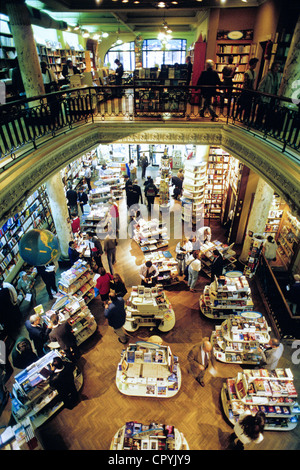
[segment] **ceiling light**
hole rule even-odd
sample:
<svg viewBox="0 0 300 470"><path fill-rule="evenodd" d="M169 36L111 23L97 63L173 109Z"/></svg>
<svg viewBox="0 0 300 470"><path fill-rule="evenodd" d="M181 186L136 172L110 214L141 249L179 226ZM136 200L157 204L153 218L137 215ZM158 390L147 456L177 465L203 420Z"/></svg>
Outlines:
<svg viewBox="0 0 300 470"><path fill-rule="evenodd" d="M79 30L80 28L81 27L77 24L74 28L74 30Z"/></svg>
<svg viewBox="0 0 300 470"><path fill-rule="evenodd" d="M94 34L93 37L93 39L98 40L100 37L100 35L98 34Z"/></svg>
<svg viewBox="0 0 300 470"><path fill-rule="evenodd" d="M161 8L165 8L166 6L165 2L158 2L157 7Z"/></svg>
<svg viewBox="0 0 300 470"><path fill-rule="evenodd" d="M90 32L86 31L81 35L85 38L89 37L89 33Z"/></svg>
<svg viewBox="0 0 300 470"><path fill-rule="evenodd" d="M106 32L104 32L103 34L102 32L102 37L105 38L106 38L110 35Z"/></svg>

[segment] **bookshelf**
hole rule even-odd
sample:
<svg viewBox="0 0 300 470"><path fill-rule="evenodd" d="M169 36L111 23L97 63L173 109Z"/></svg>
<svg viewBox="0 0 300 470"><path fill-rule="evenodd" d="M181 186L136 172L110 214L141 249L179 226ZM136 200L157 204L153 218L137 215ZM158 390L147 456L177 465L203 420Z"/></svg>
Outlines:
<svg viewBox="0 0 300 470"><path fill-rule="evenodd" d="M245 40L232 41L228 40L217 40L216 57L216 69L219 74L221 82L223 79L222 74L222 70L224 66L228 64L228 60L230 56L233 56L233 65L237 65L236 71L233 80L233 84L236 86L241 87L243 83L244 78L244 74L247 68L248 63L250 58L251 48L251 41Z"/></svg>
<svg viewBox="0 0 300 470"><path fill-rule="evenodd" d="M124 325L125 330L129 332L134 332L140 327L146 327L150 328L157 327L160 331L165 332L169 331L175 326L175 313L161 285L157 285L157 286L149 288L142 286L133 286L129 299L126 302L126 321Z"/></svg>
<svg viewBox="0 0 300 470"><path fill-rule="evenodd" d="M204 316L213 319L226 319L230 315L240 312L253 310L254 305L252 300L250 286L245 276L239 271L229 271L225 275L215 279L210 285L204 287L204 291L199 300L200 309Z"/></svg>
<svg viewBox="0 0 300 470"><path fill-rule="evenodd" d="M264 236L260 234L253 234L252 238L251 239L248 257L244 270L244 273L247 277L252 278L255 274L259 261L260 256L263 248L263 244L265 240Z"/></svg>
<svg viewBox="0 0 300 470"><path fill-rule="evenodd" d="M300 234L300 223L298 219L294 216L286 209L283 214L279 233L277 237L277 242L279 247L277 251L282 261L287 269L292 266L299 252L299 248L300 244L299 242Z"/></svg>
<svg viewBox="0 0 300 470"><path fill-rule="evenodd" d="M0 274L4 277L7 282L10 282L16 277L24 262L19 253L18 245L21 238L27 231L34 229L48 229L54 233L54 226L48 198L45 187L41 186L28 198L21 211L15 214L5 222L0 229Z"/></svg>
<svg viewBox="0 0 300 470"><path fill-rule="evenodd" d="M248 409L254 414L258 411L265 412L266 418L265 431L289 431L296 428L300 412L300 408L297 402L297 392L294 385L294 378L291 369L276 369L270 372L265 369L246 369L242 372L239 372L235 378L228 378L223 385L221 392L221 401L224 412L227 418L233 426L238 420L240 415Z"/></svg>
<svg viewBox="0 0 300 470"><path fill-rule="evenodd" d="M184 175L182 196L181 201L183 209L182 215L183 221L194 224L200 223L203 219L204 203L204 197L206 181L206 162L198 163L192 160L186 160L184 167Z"/></svg>
<svg viewBox="0 0 300 470"><path fill-rule="evenodd" d="M95 294L94 289L95 286L94 275L90 268L89 264L85 261L78 260L69 270L62 272L61 276L58 282L58 286L59 292L63 295L67 295L79 301L83 299L86 305L95 298ZM63 303L67 303L67 301Z"/></svg>
<svg viewBox="0 0 300 470"><path fill-rule="evenodd" d="M57 396L57 391L51 389L45 378L41 373L42 370L50 365L55 357L61 356L56 350L49 352L39 360L29 366L14 377L14 382L12 388L12 415L17 423L21 423L24 419L29 418L32 424L35 429L39 427L43 424L52 416L63 407L63 402L59 402L55 399ZM76 366L74 372L75 385L78 391L82 387L83 381L83 376Z"/></svg>
<svg viewBox="0 0 300 470"><path fill-rule="evenodd" d="M269 235L273 236L273 238L277 238L277 236L279 232L279 228L281 224L282 219L286 205L285 201L279 196L275 194L274 194L272 203L271 207L269 211L268 217L264 233L263 232L264 236L268 236Z"/></svg>
<svg viewBox="0 0 300 470"><path fill-rule="evenodd" d="M221 219L222 215L222 210L223 200L225 199L226 191L226 183L228 172L230 155L222 149L217 147L210 147L210 148L207 166L207 183L205 187L204 202L204 217L207 219Z"/></svg>
<svg viewBox="0 0 300 470"><path fill-rule="evenodd" d="M217 240L211 242L207 242L200 247L201 261L201 269L209 278L211 274L211 265L214 258L212 252L215 248L222 254L223 258L223 266L226 271L230 271L234 270L237 261L235 256L236 252L232 248L233 244L231 245L224 244Z"/></svg>
<svg viewBox="0 0 300 470"><path fill-rule="evenodd" d="M54 47L49 44L43 45L36 43L37 52L40 61L45 61L52 70L58 81L61 80L66 80L62 74L63 67L66 63L67 59L71 59L73 64L79 69L81 73L84 72L86 67L85 62L85 53L84 49L76 50L68 48L64 49L60 47L60 43L57 43L57 47Z"/></svg>
<svg viewBox="0 0 300 470"><path fill-rule="evenodd" d="M43 450L41 443L38 439L36 435L35 430L32 424L30 419L27 417L19 423L14 425L8 426L5 430L0 436L0 449L5 450Z"/></svg>
<svg viewBox="0 0 300 470"><path fill-rule="evenodd" d="M90 212L84 213L81 218L81 232L90 232L97 235L98 237L102 236L104 238L107 233L107 229L109 221L109 207L104 205L104 203L100 203L98 202L91 205L91 200L88 201L91 206ZM85 245L83 240L76 239L77 245Z"/></svg>
<svg viewBox="0 0 300 470"><path fill-rule="evenodd" d="M129 344L126 349L122 351L121 358L117 368L116 379L116 384L119 391L123 394L129 396L139 396L155 398L170 398L175 396L178 392L181 386L181 371L178 361L178 357L173 355L169 346L159 345L153 343L140 341L135 344Z"/></svg>
<svg viewBox="0 0 300 470"><path fill-rule="evenodd" d="M188 444L184 436L177 428L171 425L152 422L149 424L145 424L135 421L130 421L120 428L115 435L111 443L110 450L158 450L160 451L165 450L169 451L176 450L189 450Z"/></svg>
<svg viewBox="0 0 300 470"><path fill-rule="evenodd" d="M164 155L161 159L160 167L160 171L159 194L159 206L163 209L169 207L170 203L170 180L172 173L171 174L170 162L170 158L166 155Z"/></svg>
<svg viewBox="0 0 300 470"><path fill-rule="evenodd" d="M270 328L260 312L248 311L237 315L233 315L223 321L221 325L217 325L211 336L211 342L213 346L213 353L216 359L225 363L248 364L255 365L260 362L261 356L257 350L258 346L269 343L270 338L269 334Z"/></svg>

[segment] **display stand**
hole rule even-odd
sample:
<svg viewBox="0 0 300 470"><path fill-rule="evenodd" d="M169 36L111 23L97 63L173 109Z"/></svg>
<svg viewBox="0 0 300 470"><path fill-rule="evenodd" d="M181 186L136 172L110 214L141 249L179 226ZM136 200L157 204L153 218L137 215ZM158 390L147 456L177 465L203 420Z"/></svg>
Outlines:
<svg viewBox="0 0 300 470"><path fill-rule="evenodd" d="M181 201L183 208L183 213L182 217L185 222L194 224L203 221L203 209L204 195L206 180L206 163L199 163L187 160L184 166L184 172L183 189Z"/></svg>
<svg viewBox="0 0 300 470"><path fill-rule="evenodd" d="M133 238L140 247L143 252L147 252L152 251L159 250L164 247L168 246L167 235L167 229L166 224L160 223L158 219L153 219L149 221L146 221L142 218L134 228L134 233Z"/></svg>
<svg viewBox="0 0 300 470"><path fill-rule="evenodd" d="M109 208L101 204L97 204L92 206L90 212L84 213L82 216L81 227L81 231L96 233L98 235L106 233L106 231L109 219Z"/></svg>
<svg viewBox="0 0 300 470"><path fill-rule="evenodd" d="M92 272L88 263L84 261L79 260L68 270L62 273L60 278L58 282L58 289L63 295L67 295L79 300L83 299L87 305L95 296L94 287L95 287L95 283L93 279L94 274Z"/></svg>
<svg viewBox="0 0 300 470"><path fill-rule="evenodd" d="M160 451L165 450L169 451L176 450L189 450L188 444L183 434L178 429L171 425L167 425L156 423L145 424L134 421L124 423L126 424L121 427L115 435L110 446L110 450L158 450Z"/></svg>
<svg viewBox="0 0 300 470"><path fill-rule="evenodd" d="M157 327L160 331L165 332L169 331L175 326L175 314L170 303L167 298L162 286L158 286L149 288L142 286L133 286L130 296L126 303L126 321L123 327L129 332L134 332L140 327Z"/></svg>
<svg viewBox="0 0 300 470"><path fill-rule="evenodd" d="M270 372L265 369L257 369L252 370L246 370L239 372L236 378L228 378L224 384L221 393L221 400L224 412L228 420L234 425L238 420L239 416L247 410L249 410L254 414L258 411L262 411L266 416L265 431L289 431L295 428L297 425L300 408L297 402L297 393L293 381L293 375L290 369L276 369Z"/></svg>
<svg viewBox="0 0 300 470"><path fill-rule="evenodd" d="M0 436L0 449L5 450L43 450L42 446L35 434L35 431L30 419L26 418L17 424L12 426L8 426L5 430Z"/></svg>
<svg viewBox="0 0 300 470"><path fill-rule="evenodd" d="M178 284L180 282L178 276L178 262L174 259L169 251L160 251L156 252L145 254L145 261L151 261L153 265L155 265L158 270L159 274L157 279L158 283L163 285L164 288L171 287Z"/></svg>
<svg viewBox="0 0 300 470"><path fill-rule="evenodd" d="M123 351L120 363L118 365L116 377L116 384L118 389L122 394L132 396L139 396L155 398L171 398L177 394L181 385L181 372L177 356L173 356L170 347L147 342L139 342L135 344L131 344Z"/></svg>
<svg viewBox="0 0 300 470"><path fill-rule="evenodd" d="M207 242L200 247L201 261L201 269L206 275L210 277L211 273L211 266L214 259L213 253L212 253L215 248L222 254L223 258L223 271L234 270L237 261L235 257L236 253L232 248L234 244L229 245L224 244L217 240L212 241L214 242Z"/></svg>
<svg viewBox="0 0 300 470"><path fill-rule="evenodd" d="M210 285L204 287L203 293L200 297L199 302L201 312L208 318L215 319L226 319L228 315L247 310L248 311L252 311L254 306L251 296L251 292L249 284L242 272L238 271L228 271L225 275L215 279Z"/></svg>
<svg viewBox="0 0 300 470"><path fill-rule="evenodd" d="M102 181L98 181L100 182L96 182L93 184L97 186L89 191L89 202L91 205L97 203L104 203L109 201L109 200L112 196L110 190L110 186L107 184L103 184Z"/></svg>
<svg viewBox="0 0 300 470"><path fill-rule="evenodd" d="M48 367L55 357L60 356L57 350L48 353L36 362L32 364L15 376L15 381L12 388L12 414L17 423L22 422L25 418L29 418L34 428L37 428L50 418L54 413L63 407L63 403L53 399L57 398L57 391L50 388L49 384L46 380ZM83 381L83 377L77 366L74 371L75 385L78 391L82 387Z"/></svg>
<svg viewBox="0 0 300 470"><path fill-rule="evenodd" d="M213 346L213 353L216 359L222 362L229 363L249 364L254 365L259 364L261 358L261 354L257 349L270 341L269 333L270 328L260 312L250 312L244 312L239 315L233 315L224 321L221 325L217 325L211 336L211 342Z"/></svg>
<svg viewBox="0 0 300 470"><path fill-rule="evenodd" d="M257 268L265 239L264 235L258 234L253 234L253 235L250 246L248 259L244 269L244 273L247 277L252 278L255 274Z"/></svg>
<svg viewBox="0 0 300 470"><path fill-rule="evenodd" d="M161 209L169 208L170 204L170 179L171 175L170 166L170 160L168 156L164 156L161 160L160 176L159 191L159 205Z"/></svg>

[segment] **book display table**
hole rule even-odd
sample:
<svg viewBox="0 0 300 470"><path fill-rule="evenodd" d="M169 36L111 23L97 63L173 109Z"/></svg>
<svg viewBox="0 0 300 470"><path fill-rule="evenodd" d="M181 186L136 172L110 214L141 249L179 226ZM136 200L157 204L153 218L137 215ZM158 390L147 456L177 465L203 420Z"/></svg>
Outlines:
<svg viewBox="0 0 300 470"><path fill-rule="evenodd" d="M31 422L30 418L25 418L19 423L12 426L8 426L5 430L0 436L0 449L5 450L43 450L43 448L36 436L34 428Z"/></svg>
<svg viewBox="0 0 300 470"><path fill-rule="evenodd" d="M204 316L213 319L224 319L228 318L228 315L244 311L252 311L254 306L252 300L250 286L245 276L239 271L228 271L225 275L215 279L210 285L204 287L204 291L199 300L200 309Z"/></svg>
<svg viewBox="0 0 300 470"><path fill-rule="evenodd" d="M95 294L94 287L95 287L94 274L91 270L89 264L85 261L78 260L70 269L62 273L60 278L58 282L58 288L60 293L64 295L68 295L73 297L79 300L83 299L87 305L91 300L95 298Z"/></svg>
<svg viewBox="0 0 300 470"><path fill-rule="evenodd" d="M160 345L148 342L138 342L135 344L131 344L122 352L121 359L117 367L116 380L116 384L118 389L122 394L130 396L139 396L157 398L170 398L177 394L181 385L181 372L177 356L174 357L169 346Z"/></svg>
<svg viewBox="0 0 300 470"><path fill-rule="evenodd" d="M139 224L135 226L133 238L140 247L143 252L148 252L158 250L160 250L164 247L168 246L167 231L166 224L161 224L158 219L153 219L149 221L142 219Z"/></svg>
<svg viewBox="0 0 300 470"><path fill-rule="evenodd" d="M17 423L29 417L34 428L38 428L63 406L63 402L59 402L54 400L57 395L57 391L51 389L46 379L48 376L47 372L49 364L53 361L54 357L60 356L57 351L50 351L40 359L32 364L15 376L15 381L12 388L12 414ZM83 381L83 377L77 366L74 371L75 385L78 391L82 387Z"/></svg>
<svg viewBox="0 0 300 470"><path fill-rule="evenodd" d="M235 257L236 253L232 248L234 244L228 245L223 243L217 240L211 242L207 242L200 247L201 260L202 270L206 275L210 277L211 272L211 268L212 262L214 258L212 252L215 248L222 254L224 262L223 266L224 266L225 271L231 271L235 269L235 265L237 261Z"/></svg>
<svg viewBox="0 0 300 470"><path fill-rule="evenodd" d="M157 279L159 284L161 284L165 287L170 287L176 284L176 285L180 282L178 276L178 262L174 259L169 251L159 251L145 254L145 261L151 261L153 265L157 267L159 274Z"/></svg>
<svg viewBox="0 0 300 470"><path fill-rule="evenodd" d="M239 373L236 378L228 378L224 384L221 393L221 400L224 412L229 421L234 425L240 416L244 411L249 410L254 414L258 411L264 412L266 416L266 421L265 430L286 431L294 429L297 425L300 408L297 402L297 392L294 386L293 379L293 375L291 369L276 369L271 372L264 369L255 369L253 370L245 370Z"/></svg>
<svg viewBox="0 0 300 470"><path fill-rule="evenodd" d="M213 346L213 353L216 359L222 362L230 363L251 364L259 364L261 356L257 349L262 345L268 343L270 339L269 332L270 328L260 312L249 312L244 312L239 315L234 315L225 320L221 325L217 325L211 336L211 342Z"/></svg>
<svg viewBox="0 0 300 470"><path fill-rule="evenodd" d="M124 423L126 424L120 428L115 435L110 446L110 450L160 450L158 451L166 450L170 451L175 450L189 450L187 442L183 434L178 429L171 425L156 423L145 424L134 421Z"/></svg>
<svg viewBox="0 0 300 470"><path fill-rule="evenodd" d="M123 327L129 332L134 332L140 327L157 327L160 331L165 332L169 331L175 326L175 314L162 288L160 285L150 288L142 286L133 286L129 299L126 302L126 321Z"/></svg>
<svg viewBox="0 0 300 470"><path fill-rule="evenodd" d="M109 213L109 207L101 203L91 205L91 211L82 215L81 228L81 232L91 232L95 234L96 232L99 237L99 234L103 234L107 231L106 229L110 218Z"/></svg>
<svg viewBox="0 0 300 470"><path fill-rule="evenodd" d="M93 184L97 186L89 191L89 203L91 204L108 202L111 197L110 186L107 184L103 184L103 182L101 181L97 181Z"/></svg>

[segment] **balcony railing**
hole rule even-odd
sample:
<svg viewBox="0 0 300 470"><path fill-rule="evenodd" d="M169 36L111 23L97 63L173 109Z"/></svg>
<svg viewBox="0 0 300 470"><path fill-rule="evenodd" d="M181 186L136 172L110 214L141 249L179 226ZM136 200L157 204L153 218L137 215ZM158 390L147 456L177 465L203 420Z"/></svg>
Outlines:
<svg viewBox="0 0 300 470"><path fill-rule="evenodd" d="M24 146L31 143L35 149L39 142L45 142L45 137L52 138L61 132L65 132L77 125L95 121L114 120L162 119L193 120L201 121L211 116L207 109L203 117L201 109L204 99L199 89L195 87L169 86L152 86L148 88L129 85L120 87L114 86L88 87L69 89L41 96L10 102L0 106L0 157L10 156L14 158L20 155ZM217 119L229 124L240 125L245 129L265 139L270 139L278 145L284 153L287 149L299 151L299 109L290 99L273 96L256 92L246 93L235 87L229 90L223 87L219 87L215 96L212 100L212 106L218 117ZM212 87L202 87L202 90Z"/></svg>

